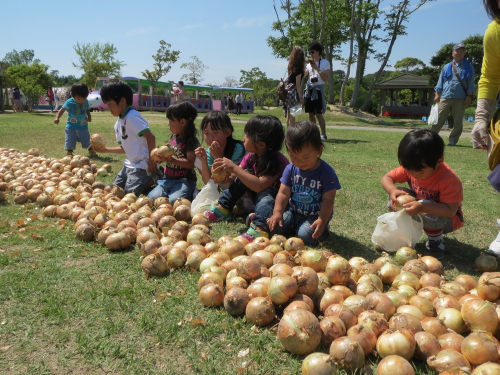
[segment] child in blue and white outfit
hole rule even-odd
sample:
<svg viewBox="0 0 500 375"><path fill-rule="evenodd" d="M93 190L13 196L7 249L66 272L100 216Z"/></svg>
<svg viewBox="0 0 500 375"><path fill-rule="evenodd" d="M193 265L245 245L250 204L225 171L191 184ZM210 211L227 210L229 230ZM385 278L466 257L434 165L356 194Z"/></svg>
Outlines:
<svg viewBox="0 0 500 375"><path fill-rule="evenodd" d="M67 151L67 155L73 156L77 141L81 143L82 147L88 149L89 155L93 157L97 156L96 152L90 147L90 135L88 127L88 123L91 122L91 116L89 104L87 98L89 91L87 86L82 83L74 83L71 88L71 98L68 99L57 113L54 123L59 125L59 119L66 110L68 113L68 117L65 130L65 150Z"/></svg>
<svg viewBox="0 0 500 375"><path fill-rule="evenodd" d="M297 122L294 127L289 127L286 133L285 142L291 162L285 169L281 178L281 186L276 199L272 217L267 220L270 231L287 236L293 235L299 237L306 243L314 245L325 239L329 233L328 226L333 214L336 191L341 188L336 172L331 166L320 158L322 152L324 148L318 127L310 121Z"/></svg>

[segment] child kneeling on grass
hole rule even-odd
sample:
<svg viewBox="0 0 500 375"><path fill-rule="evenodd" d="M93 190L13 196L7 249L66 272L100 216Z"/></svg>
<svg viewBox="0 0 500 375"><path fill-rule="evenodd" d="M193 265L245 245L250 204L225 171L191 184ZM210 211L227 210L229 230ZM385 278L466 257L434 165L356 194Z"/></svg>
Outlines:
<svg viewBox="0 0 500 375"><path fill-rule="evenodd" d="M443 234L452 232L462 227L464 222L461 204L463 197L462 183L457 175L444 161L444 142L438 134L427 129L415 129L406 134L401 141L398 148L398 158L400 166L384 175L381 181L383 187L390 196L390 209L396 210L397 197L407 193L408 189L395 187L395 183L409 183L410 193L418 200L402 205L407 213L412 216L420 214L423 220L423 228L428 237L425 254L440 259L444 258L445 252L445 246Z"/></svg>
<svg viewBox="0 0 500 375"><path fill-rule="evenodd" d="M248 231L241 236L251 242L257 237L268 237L269 228L266 220L272 216L273 209L280 184L279 180L285 168L289 163L288 159L280 152L284 138L283 124L274 116L268 116L256 115L249 120L245 126L244 131L245 135L243 140L244 148L249 154L244 157L239 166L226 157L216 159L213 164L214 173L219 174L224 171L233 175L235 181L223 193L217 204L203 214L212 222L228 219L233 208L238 200L242 198L247 191L255 204L255 214L252 216Z"/></svg>
<svg viewBox="0 0 500 375"><path fill-rule="evenodd" d="M308 121L297 122L294 126L288 127L285 138L285 142L291 161L284 171L281 180L281 186L277 196L272 217L267 220L270 230L286 236L294 235L302 239L306 244L317 244L329 235L328 225L333 215L334 203L337 190L341 188L336 172L331 166L320 158L324 147L319 129L315 123Z"/></svg>
<svg viewBox="0 0 500 375"><path fill-rule="evenodd" d="M116 137L119 147L112 148L106 147L99 149L93 146L96 151L106 153L125 153L127 157L124 161L124 166L115 178L112 185L118 186L124 189L125 193L134 193L137 197L146 189L152 186L157 176L158 166L150 157L150 153L155 147L155 137L149 128L148 123L140 113L131 107L133 99L133 92L129 85L122 81L117 82L113 82L103 86L100 93L103 101L108 107L112 115L118 117L114 127Z"/></svg>
<svg viewBox="0 0 500 375"><path fill-rule="evenodd" d="M65 148L68 156L73 156L73 151L75 150L77 141L81 143L82 147L88 149L89 156L93 157L97 156L96 152L90 147L90 135L88 127L88 123L91 122L91 118L90 107L87 98L89 91L87 86L82 83L74 83L71 88L71 98L68 99L57 113L53 123L59 124L59 119L67 110L68 116L65 131Z"/></svg>

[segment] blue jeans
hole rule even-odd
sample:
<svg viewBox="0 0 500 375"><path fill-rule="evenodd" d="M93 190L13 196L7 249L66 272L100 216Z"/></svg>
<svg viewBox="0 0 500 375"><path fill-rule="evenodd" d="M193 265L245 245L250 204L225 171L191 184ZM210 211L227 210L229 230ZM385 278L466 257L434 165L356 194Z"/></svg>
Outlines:
<svg viewBox="0 0 500 375"><path fill-rule="evenodd" d="M326 225L323 232L319 238L315 239L311 236L315 233L315 228L310 227L318 218L318 216L305 216L294 211L288 210L283 213L283 224L280 228L279 224L274 228L274 233L284 235L285 237L294 236L301 238L306 243L315 245L326 238L329 234L329 220Z"/></svg>
<svg viewBox="0 0 500 375"><path fill-rule="evenodd" d="M79 142L81 143L82 147L86 149L90 147L90 134L88 128L80 129L73 129L66 127L65 130L65 150L74 150L76 147L76 143Z"/></svg>
<svg viewBox="0 0 500 375"><path fill-rule="evenodd" d="M117 175L114 180L112 184L120 187L124 189L125 193L134 193L137 197L142 193L147 184L151 179L146 170L138 168L131 168L123 167L121 171Z"/></svg>
<svg viewBox="0 0 500 375"><path fill-rule="evenodd" d="M181 198L185 198L191 200L193 195L194 190L196 187L196 181L186 179L186 178L175 180L159 180L156 187L148 194L148 197L154 200L155 199L161 197L168 197L169 201L173 202L177 199Z"/></svg>
<svg viewBox="0 0 500 375"><path fill-rule="evenodd" d="M229 188L224 191L222 196L218 202L221 206L231 211L232 211L238 200L242 198L245 193L247 193L255 204L255 215L252 220L253 224L264 231L269 232L269 228L266 220L271 217L273 212L276 196L279 191L275 188L270 187L258 193L255 192L249 189L240 179L236 178Z"/></svg>

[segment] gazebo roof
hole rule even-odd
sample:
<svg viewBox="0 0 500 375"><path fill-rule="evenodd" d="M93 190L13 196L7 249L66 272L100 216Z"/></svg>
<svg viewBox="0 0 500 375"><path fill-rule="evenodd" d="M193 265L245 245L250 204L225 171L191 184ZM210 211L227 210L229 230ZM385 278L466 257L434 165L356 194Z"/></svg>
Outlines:
<svg viewBox="0 0 500 375"><path fill-rule="evenodd" d="M378 84L374 86L374 89L421 89L434 88L434 86L430 85L428 78L409 73L405 73L397 77L389 79Z"/></svg>

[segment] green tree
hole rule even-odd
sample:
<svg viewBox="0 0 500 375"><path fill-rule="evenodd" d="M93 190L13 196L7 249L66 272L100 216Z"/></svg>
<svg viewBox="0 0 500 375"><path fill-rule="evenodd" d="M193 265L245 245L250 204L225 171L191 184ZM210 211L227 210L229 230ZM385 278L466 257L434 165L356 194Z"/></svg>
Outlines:
<svg viewBox="0 0 500 375"><path fill-rule="evenodd" d="M45 65L37 63L34 63L30 65L25 64L10 66L6 71L7 80L13 85L19 87L21 91L23 91L26 96L29 111L31 111L33 103L38 100L38 98L46 92L48 86L52 85L52 81L51 77L47 72L49 67Z"/></svg>
<svg viewBox="0 0 500 375"><path fill-rule="evenodd" d="M159 80L171 70L171 64L176 63L179 57L180 51L170 51L171 44L167 43L163 40L159 41L160 47L157 51L156 55L152 56L154 60L153 71L146 70L142 72L143 76L151 83L152 89L151 93L154 93L154 90ZM151 100L151 112L153 105L153 100Z"/></svg>
<svg viewBox="0 0 500 375"><path fill-rule="evenodd" d="M420 60L417 58L410 57L406 57L402 59L396 62L397 63L393 66L398 70L403 70L407 72L415 70L420 68L420 69L425 67L425 63Z"/></svg>
<svg viewBox="0 0 500 375"><path fill-rule="evenodd" d="M11 52L7 53L2 61L9 66L22 65L22 64L29 65L33 63L40 63L40 60L34 58L34 50L25 50L18 52L15 49Z"/></svg>
<svg viewBox="0 0 500 375"><path fill-rule="evenodd" d="M250 71L240 70L241 74L240 81L240 87L253 88L256 101L257 104L258 102L261 106L264 102L268 107L271 99L275 105L277 103L276 92L276 88L279 81L267 77L265 73L261 71L258 67L253 67Z"/></svg>
<svg viewBox="0 0 500 375"><path fill-rule="evenodd" d="M200 84L203 78L202 76L204 72L204 70L209 67L205 65L195 56L191 56L192 61L188 63L183 63L180 68L189 70L189 73L181 75L181 80L186 80L192 84Z"/></svg>
<svg viewBox="0 0 500 375"><path fill-rule="evenodd" d="M82 70L85 72L80 81L91 87L95 87L95 84L98 77L105 77L118 78L121 74L121 68L126 65L123 61L119 61L115 57L118 51L113 44L107 43L102 44L98 42L96 43L90 43L81 45L78 43L73 47L78 57L79 63L73 63L73 66Z"/></svg>

